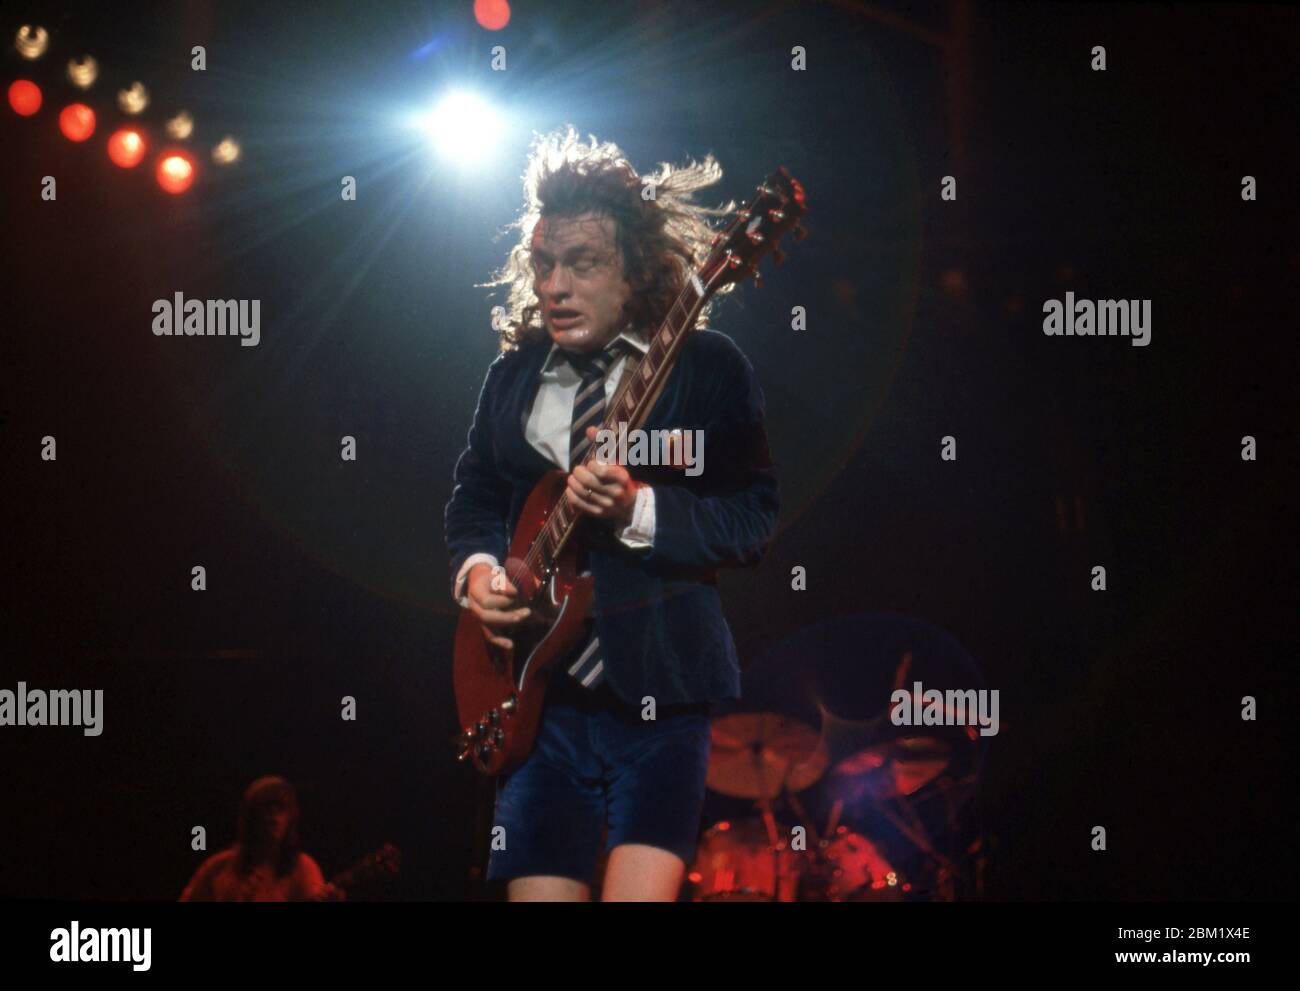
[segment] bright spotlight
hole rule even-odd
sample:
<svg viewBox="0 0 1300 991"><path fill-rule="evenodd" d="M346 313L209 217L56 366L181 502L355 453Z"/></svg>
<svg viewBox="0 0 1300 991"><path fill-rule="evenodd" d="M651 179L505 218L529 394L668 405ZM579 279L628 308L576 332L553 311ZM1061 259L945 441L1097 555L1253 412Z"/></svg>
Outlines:
<svg viewBox="0 0 1300 991"><path fill-rule="evenodd" d="M132 168L139 164L146 154L147 147L146 142L140 132L132 128L118 129L108 140L108 154L113 163L122 168Z"/></svg>
<svg viewBox="0 0 1300 991"><path fill-rule="evenodd" d="M161 156L156 169L156 179L161 188L172 194L184 193L193 183L195 173L194 165L184 152L174 149Z"/></svg>
<svg viewBox="0 0 1300 991"><path fill-rule="evenodd" d="M499 116L487 102L470 93L454 92L443 98L436 108L421 119L420 125L440 154L449 159L465 165L481 162L490 156L501 136L502 126Z"/></svg>

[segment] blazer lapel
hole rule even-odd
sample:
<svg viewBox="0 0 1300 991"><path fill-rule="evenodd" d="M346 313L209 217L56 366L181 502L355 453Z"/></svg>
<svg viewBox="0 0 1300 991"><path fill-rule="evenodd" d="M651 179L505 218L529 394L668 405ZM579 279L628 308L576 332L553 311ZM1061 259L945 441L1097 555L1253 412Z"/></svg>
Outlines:
<svg viewBox="0 0 1300 991"><path fill-rule="evenodd" d="M495 426L498 443L510 465L517 466L525 475L538 475L557 467L527 443L524 434L524 416L531 409L540 385L540 371L550 349L550 341L546 340L544 346L532 346L522 349L515 376L498 411Z"/></svg>

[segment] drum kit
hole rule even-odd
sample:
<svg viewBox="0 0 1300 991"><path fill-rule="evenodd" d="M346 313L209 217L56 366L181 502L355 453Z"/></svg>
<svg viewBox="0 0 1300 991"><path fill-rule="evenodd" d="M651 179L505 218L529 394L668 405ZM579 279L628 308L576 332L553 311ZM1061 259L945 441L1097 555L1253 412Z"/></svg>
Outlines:
<svg viewBox="0 0 1300 991"><path fill-rule="evenodd" d="M751 815L716 822L704 832L682 894L692 901L954 901L962 884L980 872L971 868L982 844L961 836L961 813L975 788L977 759L974 742L963 734L917 735L913 727L896 727L879 718L865 722L857 734L877 738L864 746L843 747L845 732L820 733L796 719L773 713L743 713L714 717L707 786L720 795L754 802ZM806 809L818 802L827 810L820 830ZM848 751L833 760L832 749Z"/></svg>

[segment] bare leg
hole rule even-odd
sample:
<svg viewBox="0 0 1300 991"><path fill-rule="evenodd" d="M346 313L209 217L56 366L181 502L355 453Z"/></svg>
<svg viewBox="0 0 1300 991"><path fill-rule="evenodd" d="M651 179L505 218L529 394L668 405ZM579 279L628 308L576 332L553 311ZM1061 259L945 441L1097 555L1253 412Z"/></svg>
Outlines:
<svg viewBox="0 0 1300 991"><path fill-rule="evenodd" d="M546 901L550 902L569 901L590 901L590 889L587 884L570 878L554 876L527 876L510 880L507 884L507 893L508 901Z"/></svg>
<svg viewBox="0 0 1300 991"><path fill-rule="evenodd" d="M642 844L620 844L610 852L604 880L602 901L676 901L685 869L683 861L674 854L659 848Z"/></svg>

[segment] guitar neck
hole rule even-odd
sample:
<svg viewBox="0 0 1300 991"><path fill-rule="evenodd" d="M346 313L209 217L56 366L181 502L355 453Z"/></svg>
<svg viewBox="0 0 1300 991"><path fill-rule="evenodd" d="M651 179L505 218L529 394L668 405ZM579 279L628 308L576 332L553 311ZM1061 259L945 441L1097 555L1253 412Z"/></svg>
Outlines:
<svg viewBox="0 0 1300 991"><path fill-rule="evenodd" d="M709 295L698 275L693 273L649 343L648 351L635 363L628 361L617 391L606 412L601 429L617 430L624 423L630 431L643 425L661 394L679 355L685 338L691 331ZM527 560L535 574L549 568L573 536L580 518L579 513L561 498L534 540ZM583 464L595 461L597 445L593 444Z"/></svg>
<svg viewBox="0 0 1300 991"><path fill-rule="evenodd" d="M396 873L399 868L401 853L398 848L389 843L366 855L349 868L329 879L329 884L345 890L358 883L363 883L383 875Z"/></svg>

